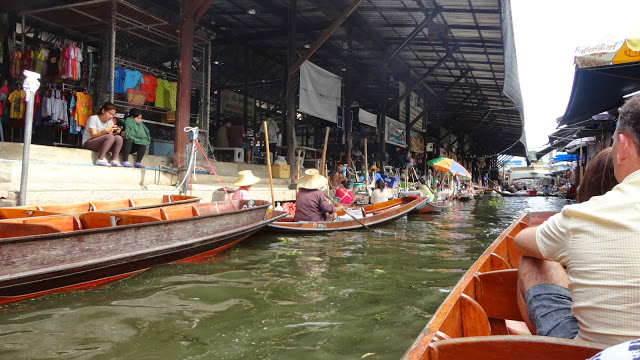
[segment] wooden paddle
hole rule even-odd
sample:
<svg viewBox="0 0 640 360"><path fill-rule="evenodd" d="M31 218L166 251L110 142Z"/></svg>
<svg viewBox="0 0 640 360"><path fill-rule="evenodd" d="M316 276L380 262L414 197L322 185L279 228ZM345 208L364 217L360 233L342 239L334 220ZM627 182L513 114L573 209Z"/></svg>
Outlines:
<svg viewBox="0 0 640 360"><path fill-rule="evenodd" d="M345 209L345 213L350 216L350 217L361 225L366 229L371 231L375 231L369 227L354 216ZM341 204L339 204L334 200L327 196L327 198L334 206L338 206Z"/></svg>

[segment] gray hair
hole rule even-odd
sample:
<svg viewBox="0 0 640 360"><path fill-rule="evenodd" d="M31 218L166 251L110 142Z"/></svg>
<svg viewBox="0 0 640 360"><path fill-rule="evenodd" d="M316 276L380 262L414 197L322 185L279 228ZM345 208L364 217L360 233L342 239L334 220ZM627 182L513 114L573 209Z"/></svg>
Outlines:
<svg viewBox="0 0 640 360"><path fill-rule="evenodd" d="M623 132L632 136L638 152L640 155L640 95L636 95L627 101L620 110L616 130L618 133Z"/></svg>

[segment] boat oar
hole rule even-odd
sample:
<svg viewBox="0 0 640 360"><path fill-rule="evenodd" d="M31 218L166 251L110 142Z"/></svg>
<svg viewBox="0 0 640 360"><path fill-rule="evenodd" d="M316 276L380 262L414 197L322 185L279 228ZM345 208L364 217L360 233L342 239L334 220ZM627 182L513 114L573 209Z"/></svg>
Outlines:
<svg viewBox="0 0 640 360"><path fill-rule="evenodd" d="M375 231L369 227L354 216L345 209L345 213L350 216L350 217L361 225L366 229L371 231ZM339 204L334 200L327 196L327 199L335 206L339 206Z"/></svg>

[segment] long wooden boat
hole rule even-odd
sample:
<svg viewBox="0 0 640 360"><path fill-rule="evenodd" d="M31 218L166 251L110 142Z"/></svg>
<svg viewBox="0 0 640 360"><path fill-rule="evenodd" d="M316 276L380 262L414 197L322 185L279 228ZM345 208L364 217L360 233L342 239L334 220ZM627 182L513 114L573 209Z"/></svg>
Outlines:
<svg viewBox="0 0 640 360"><path fill-rule="evenodd" d="M79 203L63 204L5 207L0 209L11 210L30 210L43 211L52 213L71 214L82 213L92 211L109 211L141 209L168 205L171 204L182 204L199 202L201 198L195 196L181 195L165 195L156 197L136 198L98 201L94 201Z"/></svg>
<svg viewBox="0 0 640 360"><path fill-rule="evenodd" d="M501 191L493 189L497 192L497 193L505 197L529 197L538 196L537 192L532 192L534 191L523 193L519 192L515 193L513 193L506 191Z"/></svg>
<svg viewBox="0 0 640 360"><path fill-rule="evenodd" d="M336 221L304 222L292 222L293 218L289 217L269 224L266 229L279 232L325 232L341 230L351 230L363 228L363 224L369 227L384 224L396 220L410 212L415 208L427 200L414 197L404 197L377 204L364 206L362 208L363 217L356 220L350 218L343 212L338 212L338 216L343 220Z"/></svg>
<svg viewBox="0 0 640 360"><path fill-rule="evenodd" d="M235 245L271 222L276 221L287 215L283 212L268 213L268 203L263 201L249 201L243 200L169 206L117 212L89 212L73 215L59 215L0 220L0 303L12 302L53 292L88 287L115 280L140 272L154 265L180 261L190 261L214 254Z"/></svg>
<svg viewBox="0 0 640 360"><path fill-rule="evenodd" d="M428 201L424 202L424 205L417 207L412 213L424 214L429 213L441 213L450 209L452 205L451 201L445 200L447 201L432 202Z"/></svg>
<svg viewBox="0 0 640 360"><path fill-rule="evenodd" d="M517 286L517 268L521 255L514 246L513 239L522 229L540 224L556 212L534 212L521 216L498 237L469 269L440 306L427 325L404 355L404 360L496 359L511 359L524 360L535 359L568 360L587 359L608 346L604 344L530 335L522 320L516 300Z"/></svg>

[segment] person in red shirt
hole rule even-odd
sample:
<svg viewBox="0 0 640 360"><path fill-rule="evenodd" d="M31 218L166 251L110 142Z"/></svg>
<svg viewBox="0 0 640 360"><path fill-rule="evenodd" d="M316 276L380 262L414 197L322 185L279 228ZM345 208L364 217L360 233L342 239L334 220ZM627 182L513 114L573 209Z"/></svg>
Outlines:
<svg viewBox="0 0 640 360"><path fill-rule="evenodd" d="M347 180L344 180L338 184L338 188L335 193L335 197L336 197L340 199L339 203L349 205L353 203L354 199L352 192L350 190L346 188L348 184L347 185Z"/></svg>

